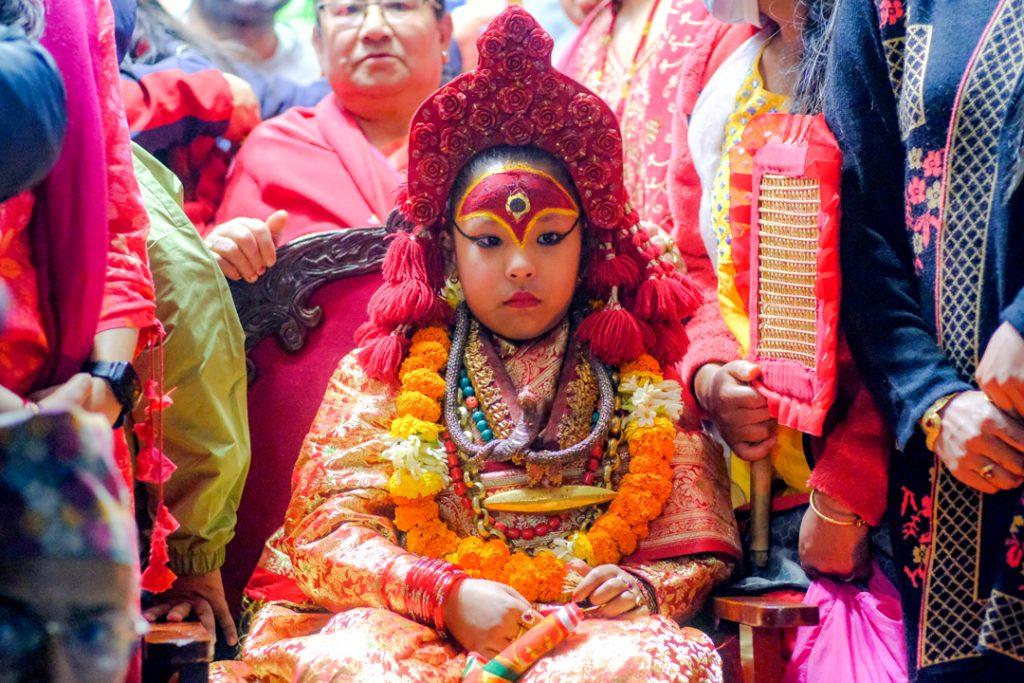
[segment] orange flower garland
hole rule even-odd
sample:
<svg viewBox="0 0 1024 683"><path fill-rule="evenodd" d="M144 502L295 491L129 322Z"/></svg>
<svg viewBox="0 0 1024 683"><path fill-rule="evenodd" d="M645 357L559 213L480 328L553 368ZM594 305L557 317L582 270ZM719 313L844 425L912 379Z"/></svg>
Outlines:
<svg viewBox="0 0 1024 683"><path fill-rule="evenodd" d="M397 418L392 422L391 437L396 444L383 455L396 463L411 464L405 470L397 466L389 484L395 506L395 526L406 533L406 547L411 552L453 562L472 576L502 582L519 591L529 601L555 602L561 600L567 573L566 562L545 549L533 556L521 551L512 552L506 542L495 536L485 540L476 536L459 538L440 518L436 501L440 446L441 404L446 384L439 371L447 365L451 344L447 332L438 326L417 330L399 374L403 387L396 400ZM572 553L592 565L613 564L635 551L638 541L648 535L648 522L659 516L671 490L671 469L669 463L674 451L675 426L669 419L659 415L652 426L640 427L636 419L627 422L624 432L630 455L628 474L623 477L617 497L587 531L577 531L571 538ZM657 360L645 354L621 367L622 380L633 374L640 383L664 381ZM622 405L629 405L629 395L622 395Z"/></svg>

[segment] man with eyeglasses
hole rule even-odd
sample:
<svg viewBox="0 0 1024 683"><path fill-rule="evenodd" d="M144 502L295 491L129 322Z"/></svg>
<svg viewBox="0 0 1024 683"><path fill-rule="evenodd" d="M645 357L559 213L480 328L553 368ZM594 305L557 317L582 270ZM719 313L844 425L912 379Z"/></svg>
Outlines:
<svg viewBox="0 0 1024 683"><path fill-rule="evenodd" d="M333 92L314 108L296 108L257 127L236 157L214 225L220 226L206 236L207 245L217 254L227 277L255 280L275 262L274 247L302 235L329 230L382 224L390 210L407 164L405 145L410 119L421 102L441 84L443 66L449 59L448 48L452 32L451 20L440 0L327 0L318 4L314 39L325 75ZM274 236L265 225L226 222L235 217L266 216L282 208L288 212L287 224Z"/></svg>

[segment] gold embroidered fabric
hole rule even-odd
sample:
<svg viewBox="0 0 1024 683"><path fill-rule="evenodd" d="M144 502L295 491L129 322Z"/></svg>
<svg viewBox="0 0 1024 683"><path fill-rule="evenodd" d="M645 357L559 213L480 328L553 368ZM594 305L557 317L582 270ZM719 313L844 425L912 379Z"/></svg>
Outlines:
<svg viewBox="0 0 1024 683"><path fill-rule="evenodd" d="M465 662L465 653L435 630L410 620L403 584L417 556L405 550L393 525L393 506L386 489L390 466L379 458L392 420L397 387L369 380L350 355L339 364L296 464L291 501L283 530L263 558L292 579L310 599L309 607L269 602L255 615L243 652L243 662L215 666L213 681L324 681L345 680L388 681L458 681ZM523 681L564 680L574 670L573 680L720 681L718 656L706 635L678 627L671 619L687 616L697 610L712 587L727 578L731 565L713 556L700 556L625 563L648 580L658 596L661 615L632 621L589 620L577 635L532 670ZM714 539L714 531L721 531L723 548L729 547L736 528L715 521L698 528L699 521L720 497L729 511L723 480L702 475L706 470L689 455L684 458L689 464L673 480L674 498L694 505L688 524L678 532ZM703 496L702 491L721 488L722 495ZM460 526L446 518L450 527L458 531ZM443 512L446 499L438 497Z"/></svg>
<svg viewBox="0 0 1024 683"><path fill-rule="evenodd" d="M818 211L820 204L820 188L815 180L764 173L761 180L759 199L759 222L758 311L758 352L762 357L793 360L813 370L817 362L817 292Z"/></svg>

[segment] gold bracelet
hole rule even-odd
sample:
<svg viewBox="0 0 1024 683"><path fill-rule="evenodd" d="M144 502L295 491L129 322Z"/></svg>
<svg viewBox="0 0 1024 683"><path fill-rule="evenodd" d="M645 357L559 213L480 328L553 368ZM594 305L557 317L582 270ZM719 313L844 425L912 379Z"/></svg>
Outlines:
<svg viewBox="0 0 1024 683"><path fill-rule="evenodd" d="M868 523L861 517L854 512L854 519L850 520L841 520L828 516L821 511L816 504L814 498L817 490L812 488L809 497L809 503L812 510L823 520L837 526L864 526Z"/></svg>

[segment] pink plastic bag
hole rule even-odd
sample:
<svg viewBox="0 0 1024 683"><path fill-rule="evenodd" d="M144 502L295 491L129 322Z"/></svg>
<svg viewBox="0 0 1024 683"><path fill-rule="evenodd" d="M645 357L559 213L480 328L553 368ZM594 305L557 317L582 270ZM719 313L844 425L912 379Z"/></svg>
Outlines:
<svg viewBox="0 0 1024 683"><path fill-rule="evenodd" d="M805 596L803 603L819 606L820 621L818 626L799 629L796 639L793 655L783 677L783 683L813 683L826 680L830 683L905 683L908 679L901 606L898 591L876 566L866 591L849 584L823 579L812 582Z"/></svg>

